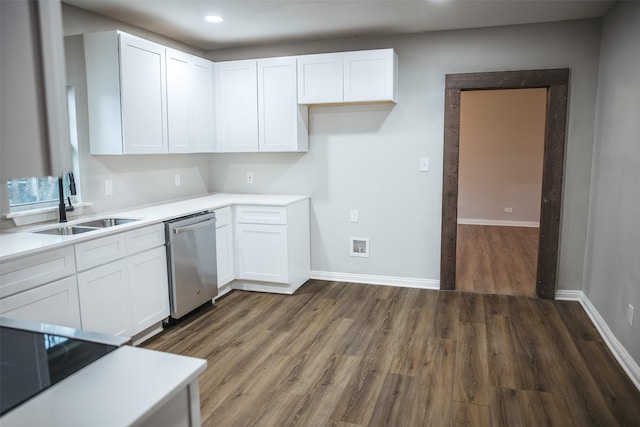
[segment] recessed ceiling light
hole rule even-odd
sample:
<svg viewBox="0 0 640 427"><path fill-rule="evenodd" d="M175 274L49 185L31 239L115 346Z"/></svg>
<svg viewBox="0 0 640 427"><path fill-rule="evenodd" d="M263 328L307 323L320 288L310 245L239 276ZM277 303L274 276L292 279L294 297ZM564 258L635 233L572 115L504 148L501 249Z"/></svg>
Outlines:
<svg viewBox="0 0 640 427"><path fill-rule="evenodd" d="M215 15L207 15L209 16L205 16L205 21L212 23L218 23L223 22L223 17Z"/></svg>

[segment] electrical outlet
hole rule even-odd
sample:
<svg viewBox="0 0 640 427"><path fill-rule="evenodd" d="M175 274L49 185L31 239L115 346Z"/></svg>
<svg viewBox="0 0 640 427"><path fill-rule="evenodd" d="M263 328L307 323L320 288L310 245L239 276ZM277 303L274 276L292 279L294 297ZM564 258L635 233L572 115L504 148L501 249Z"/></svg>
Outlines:
<svg viewBox="0 0 640 427"><path fill-rule="evenodd" d="M246 176L246 180L248 184L253 184L254 182L254 176L253 172L247 172Z"/></svg>
<svg viewBox="0 0 640 427"><path fill-rule="evenodd" d="M630 327L631 327L633 323L634 307L634 306L630 304L628 305L627 322Z"/></svg>
<svg viewBox="0 0 640 427"><path fill-rule="evenodd" d="M505 207L504 210L504 212L508 213L512 213L512 208L510 207Z"/></svg>
<svg viewBox="0 0 640 427"><path fill-rule="evenodd" d="M104 191L106 196L114 195L113 194L113 184L111 179L108 179L104 181Z"/></svg>
<svg viewBox="0 0 640 427"><path fill-rule="evenodd" d="M181 175L178 173L177 172L174 176L175 187L176 186L180 186L181 184Z"/></svg>
<svg viewBox="0 0 640 427"><path fill-rule="evenodd" d="M358 221L358 210L351 210L350 213L350 222L355 223L359 222Z"/></svg>
<svg viewBox="0 0 640 427"><path fill-rule="evenodd" d="M430 161L428 157L422 157L424 158L420 158L420 164L419 171L426 172L428 172L430 169Z"/></svg>

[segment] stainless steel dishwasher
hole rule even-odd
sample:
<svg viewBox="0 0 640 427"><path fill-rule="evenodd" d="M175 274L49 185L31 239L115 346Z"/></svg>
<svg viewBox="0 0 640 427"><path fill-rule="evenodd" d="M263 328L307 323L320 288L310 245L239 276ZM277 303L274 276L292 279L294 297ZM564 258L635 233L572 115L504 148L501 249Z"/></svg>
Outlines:
<svg viewBox="0 0 640 427"><path fill-rule="evenodd" d="M198 307L212 300L218 293L217 279L215 214L211 212L201 212L201 213L175 219L165 222L168 274L169 278L170 314L172 318L178 319Z"/></svg>

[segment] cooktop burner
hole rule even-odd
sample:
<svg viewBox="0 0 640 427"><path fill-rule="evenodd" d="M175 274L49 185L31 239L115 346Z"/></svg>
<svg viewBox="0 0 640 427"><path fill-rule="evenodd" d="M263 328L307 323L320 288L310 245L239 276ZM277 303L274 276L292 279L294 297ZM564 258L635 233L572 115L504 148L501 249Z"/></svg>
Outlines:
<svg viewBox="0 0 640 427"><path fill-rule="evenodd" d="M117 348L118 346L84 340L42 332L38 332L3 326L0 326L0 416L12 409Z"/></svg>

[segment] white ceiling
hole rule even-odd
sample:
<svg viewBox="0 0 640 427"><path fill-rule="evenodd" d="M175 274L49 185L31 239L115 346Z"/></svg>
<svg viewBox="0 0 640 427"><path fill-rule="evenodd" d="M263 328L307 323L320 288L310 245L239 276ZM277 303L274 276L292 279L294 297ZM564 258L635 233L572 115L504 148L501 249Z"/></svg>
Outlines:
<svg viewBox="0 0 640 427"><path fill-rule="evenodd" d="M341 38L508 25L602 17L616 1L572 0L568 1L490 0L313 0L64 0L64 2L171 38L204 50L298 40L312 40ZM204 22L204 15L222 15L225 20L221 25Z"/></svg>

